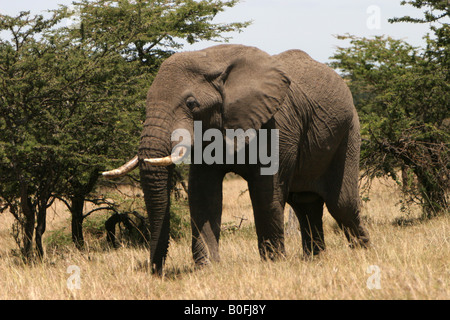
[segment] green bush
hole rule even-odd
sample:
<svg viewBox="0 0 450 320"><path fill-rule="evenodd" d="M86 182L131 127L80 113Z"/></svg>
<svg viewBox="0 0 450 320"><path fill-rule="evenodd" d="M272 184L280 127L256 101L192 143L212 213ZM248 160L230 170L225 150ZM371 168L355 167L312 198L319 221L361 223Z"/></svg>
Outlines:
<svg viewBox="0 0 450 320"><path fill-rule="evenodd" d="M45 242L47 247L47 250L58 250L58 249L70 247L70 246L72 242L71 235L66 230L66 228L56 230L48 232L48 236L45 238Z"/></svg>
<svg viewBox="0 0 450 320"><path fill-rule="evenodd" d="M170 237L176 241L180 239L189 235L191 231L190 226L190 218L188 200L186 199L172 199L170 211L171 216L170 219Z"/></svg>

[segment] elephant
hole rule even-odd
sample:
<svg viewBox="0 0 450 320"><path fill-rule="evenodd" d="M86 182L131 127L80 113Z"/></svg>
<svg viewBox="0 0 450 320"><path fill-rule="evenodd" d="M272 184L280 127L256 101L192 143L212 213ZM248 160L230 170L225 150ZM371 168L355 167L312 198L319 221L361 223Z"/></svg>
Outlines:
<svg viewBox="0 0 450 320"><path fill-rule="evenodd" d="M343 231L351 247L368 247L369 236L360 216L359 179L360 133L359 120L350 91L341 77L329 67L314 60L302 50L289 50L277 55L271 55L257 48L243 45L221 44L201 50L176 53L163 62L147 93L146 114L137 155L122 167L102 173L108 178L119 177L138 167L151 230L150 255L153 272L161 275L169 244L170 184L176 158L172 151L181 144L179 140L172 141L174 130L182 128L193 136L195 124L200 122L202 132L212 129L222 133L221 140L229 130L238 130L276 133L276 140L269 140L277 143L278 169L272 174L262 174L262 169L268 165L260 160L250 162L248 154L243 162L217 161L213 163L197 158L195 152L189 154L191 161L189 171L188 194L192 233L192 254L196 266L203 266L220 260L219 243L222 209L222 187L225 174L232 171L246 179L252 204L259 252L262 260L275 260L285 256L284 235L284 208L287 203L294 209L300 223L302 248L305 256L313 256L325 249L322 219L324 204ZM202 141L195 138L193 142L185 144L179 153L180 157L191 147L206 151L213 139ZM250 138L246 137L243 150L249 150Z"/></svg>

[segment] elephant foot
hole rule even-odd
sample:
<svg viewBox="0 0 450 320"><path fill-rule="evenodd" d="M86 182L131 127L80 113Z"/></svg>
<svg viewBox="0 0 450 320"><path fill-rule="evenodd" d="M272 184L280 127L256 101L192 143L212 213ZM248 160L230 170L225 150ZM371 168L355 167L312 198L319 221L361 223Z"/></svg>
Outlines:
<svg viewBox="0 0 450 320"><path fill-rule="evenodd" d="M370 243L369 236L367 231L364 227L360 225L358 228L354 228L352 229L348 228L344 228L344 232L346 237L349 242L349 247L353 249L356 248L362 248L366 249L370 247Z"/></svg>
<svg viewBox="0 0 450 320"><path fill-rule="evenodd" d="M152 275L156 276L157 277L161 277L159 278L163 277L163 266L161 265L153 264L152 267L151 271Z"/></svg>
<svg viewBox="0 0 450 320"><path fill-rule="evenodd" d="M268 240L266 240L259 242L259 252L262 260L265 261L269 260L272 261L282 260L286 258L286 255L283 243L276 242L275 245L272 241Z"/></svg>
<svg viewBox="0 0 450 320"><path fill-rule="evenodd" d="M324 250L321 251L313 254L308 253L310 254L304 252L302 256L301 255L301 260L307 262L317 261L317 260L321 258L322 255Z"/></svg>
<svg viewBox="0 0 450 320"><path fill-rule="evenodd" d="M361 248L366 249L370 248L371 243L370 242L368 238L356 238L358 239L353 238L350 240L349 247L352 249Z"/></svg>
<svg viewBox="0 0 450 320"><path fill-rule="evenodd" d="M203 270L211 267L212 265L213 264L209 261L206 262L201 263L197 263L197 261L194 266L194 270L197 271Z"/></svg>
<svg viewBox="0 0 450 320"><path fill-rule="evenodd" d="M313 257L317 256L325 250L325 245L324 241L320 240L321 241L315 241L311 243L303 243L303 247L304 257L309 258L309 259Z"/></svg>
<svg viewBox="0 0 450 320"><path fill-rule="evenodd" d="M200 253L198 252L194 252L194 257L193 255L196 270L204 269L204 268L212 266L213 263L219 263L220 261L220 257L217 251L213 254L205 254L204 252Z"/></svg>

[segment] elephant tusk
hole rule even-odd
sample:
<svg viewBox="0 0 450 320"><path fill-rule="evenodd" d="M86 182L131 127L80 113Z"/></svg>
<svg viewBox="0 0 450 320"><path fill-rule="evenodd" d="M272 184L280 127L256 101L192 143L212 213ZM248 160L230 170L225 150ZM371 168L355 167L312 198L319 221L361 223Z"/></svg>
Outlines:
<svg viewBox="0 0 450 320"><path fill-rule="evenodd" d="M162 158L152 158L144 159L144 161L152 165L157 166L167 166L178 163L185 155L187 151L187 147L178 147L181 149L177 156L170 155Z"/></svg>
<svg viewBox="0 0 450 320"><path fill-rule="evenodd" d="M109 179L116 178L120 177L130 172L135 169L138 165L138 156L136 156L133 158L128 162L122 166L116 169L109 171L103 172L102 174L104 177Z"/></svg>
<svg viewBox="0 0 450 320"><path fill-rule="evenodd" d="M144 161L152 165L157 166L168 166L174 163L171 156L165 156L167 157L159 158L154 158L144 159Z"/></svg>

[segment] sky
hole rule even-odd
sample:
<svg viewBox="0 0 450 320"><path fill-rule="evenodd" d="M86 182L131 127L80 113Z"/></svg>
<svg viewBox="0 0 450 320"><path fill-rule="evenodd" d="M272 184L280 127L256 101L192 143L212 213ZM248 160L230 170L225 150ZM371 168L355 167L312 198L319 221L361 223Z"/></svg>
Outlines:
<svg viewBox="0 0 450 320"><path fill-rule="evenodd" d="M271 54L276 54L291 49L301 49L320 62L327 62L334 53L337 46L346 46L346 41L336 39L333 35L342 35L347 33L358 36L370 37L376 35L388 35L397 39L402 39L416 46L423 46L425 41L421 38L429 31L429 25L425 24L397 23L391 25L387 19L407 15L414 17L423 17L422 11L410 6L400 6L400 0L256 0L242 0L239 4L217 15L214 22L234 22L250 21L254 22L241 33L230 33L226 35L232 38L228 43L234 43L255 46ZM45 10L57 8L58 4L70 5L73 0L0 0L0 13L14 15L22 11L29 10L33 13L44 13ZM206 41L192 45L186 45L182 50L195 50L205 48L218 43Z"/></svg>

